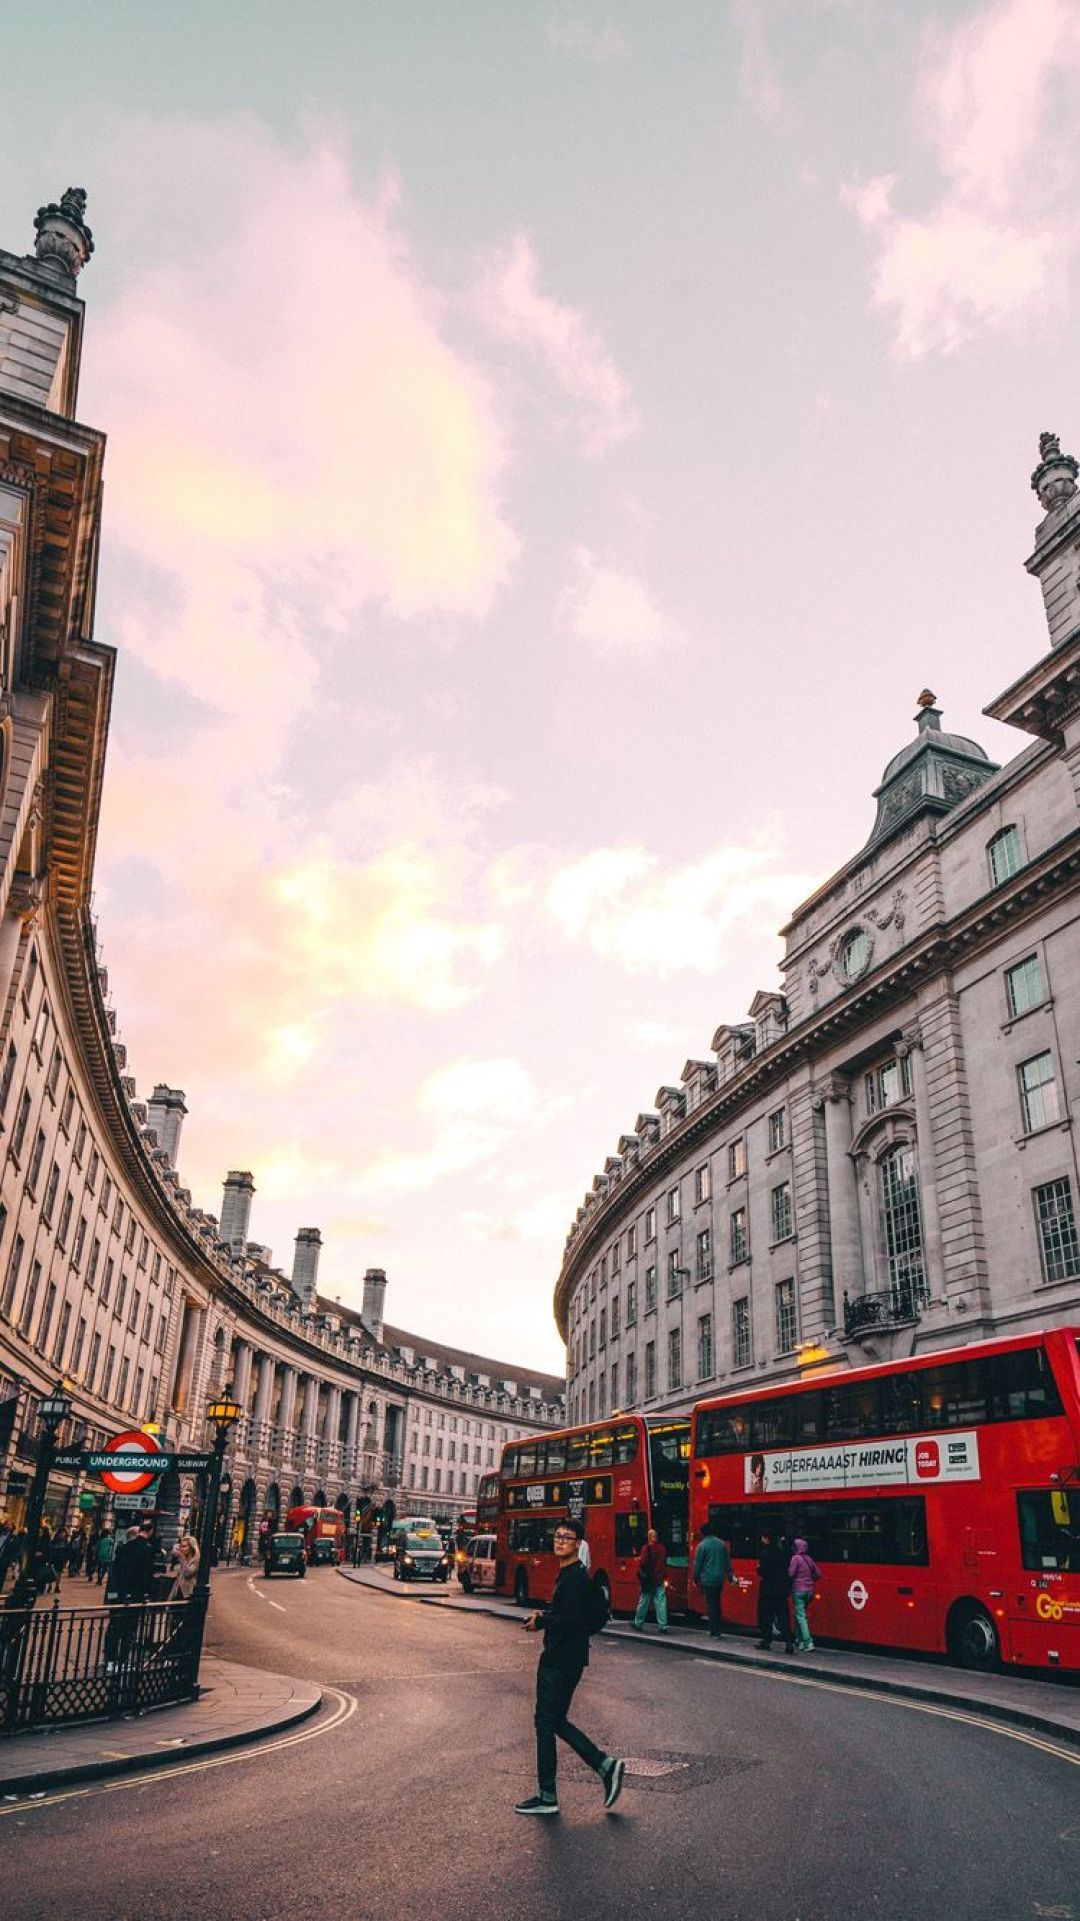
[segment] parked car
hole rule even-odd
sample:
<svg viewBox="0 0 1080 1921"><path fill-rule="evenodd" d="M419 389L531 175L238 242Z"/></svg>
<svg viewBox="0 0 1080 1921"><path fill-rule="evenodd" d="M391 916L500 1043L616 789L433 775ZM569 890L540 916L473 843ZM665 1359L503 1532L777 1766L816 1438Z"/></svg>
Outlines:
<svg viewBox="0 0 1080 1921"><path fill-rule="evenodd" d="M448 1582L451 1566L451 1556L446 1552L436 1529L421 1529L399 1535L394 1562L394 1578L403 1581L426 1578L432 1581Z"/></svg>
<svg viewBox="0 0 1080 1921"><path fill-rule="evenodd" d="M463 1563L459 1570L460 1585L467 1595L477 1590L493 1592L495 1587L496 1561L496 1536L490 1533L472 1536L465 1547Z"/></svg>
<svg viewBox="0 0 1080 1921"><path fill-rule="evenodd" d="M305 1540L302 1533L282 1533L270 1535L264 1554L263 1571L265 1579L276 1573L290 1573L303 1579L306 1573Z"/></svg>

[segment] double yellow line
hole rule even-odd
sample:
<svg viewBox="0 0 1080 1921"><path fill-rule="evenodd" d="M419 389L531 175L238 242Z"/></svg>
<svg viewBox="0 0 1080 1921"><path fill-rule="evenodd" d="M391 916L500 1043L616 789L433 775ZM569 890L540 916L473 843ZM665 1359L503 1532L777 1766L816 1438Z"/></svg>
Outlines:
<svg viewBox="0 0 1080 1921"><path fill-rule="evenodd" d="M329 1717L315 1725L278 1738L202 1759L134 1771L118 1778L57 1791L32 1801L22 1796L14 1803L0 1807L0 1816L25 1815L43 1810L68 1801L153 1785L182 1776L235 1764L291 1748L335 1731L356 1714L358 1706L356 1698L336 1688L324 1688L324 1693L336 1697L337 1706Z"/></svg>

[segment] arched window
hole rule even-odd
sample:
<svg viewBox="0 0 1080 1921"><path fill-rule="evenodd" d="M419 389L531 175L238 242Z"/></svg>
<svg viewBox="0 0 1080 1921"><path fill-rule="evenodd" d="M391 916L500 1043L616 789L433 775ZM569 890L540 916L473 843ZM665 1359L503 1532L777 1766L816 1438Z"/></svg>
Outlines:
<svg viewBox="0 0 1080 1921"><path fill-rule="evenodd" d="M1019 832L1015 825L1009 825L1000 830L988 844L987 851L992 885L1001 884L1017 872L1022 864L1022 856Z"/></svg>
<svg viewBox="0 0 1080 1921"><path fill-rule="evenodd" d="M928 1300L925 1272L923 1234L915 1152L912 1146L902 1143L890 1148L879 1164L882 1219L888 1280L895 1313L908 1313Z"/></svg>

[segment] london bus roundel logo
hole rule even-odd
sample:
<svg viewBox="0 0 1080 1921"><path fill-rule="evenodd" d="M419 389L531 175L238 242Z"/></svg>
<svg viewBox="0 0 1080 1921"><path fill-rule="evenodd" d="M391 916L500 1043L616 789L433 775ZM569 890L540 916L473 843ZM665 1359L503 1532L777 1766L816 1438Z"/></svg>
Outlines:
<svg viewBox="0 0 1080 1921"><path fill-rule="evenodd" d="M125 1452L132 1452L144 1455L161 1452L152 1435L137 1430L123 1433L112 1438L105 1445L104 1451L118 1456L118 1469L101 1470L100 1479L112 1493L131 1494L142 1491L155 1479L155 1475L148 1472L125 1473L118 1470Z"/></svg>
<svg viewBox="0 0 1080 1921"><path fill-rule="evenodd" d="M847 1590L847 1596L852 1607L857 1611L862 1611L868 1603L869 1597L868 1589L860 1579L854 1579Z"/></svg>

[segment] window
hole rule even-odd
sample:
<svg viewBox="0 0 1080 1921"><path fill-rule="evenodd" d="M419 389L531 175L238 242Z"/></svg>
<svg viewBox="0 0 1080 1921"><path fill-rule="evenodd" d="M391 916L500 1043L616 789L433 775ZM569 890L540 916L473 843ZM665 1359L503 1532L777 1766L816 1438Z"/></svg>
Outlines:
<svg viewBox="0 0 1080 1921"><path fill-rule="evenodd" d="M42 1272L42 1266L39 1260L33 1260L30 1278L19 1319L19 1328L24 1336L29 1337L32 1325ZM19 1251L17 1242L15 1251Z"/></svg>
<svg viewBox="0 0 1080 1921"><path fill-rule="evenodd" d="M110 1257L106 1262L101 1293L101 1301L103 1305L107 1305L110 1299L115 1268L114 1260Z"/></svg>
<svg viewBox="0 0 1080 1921"><path fill-rule="evenodd" d="M775 1287L775 1310L776 1348L778 1355L794 1352L797 1341L796 1312L794 1280L790 1278L778 1282Z"/></svg>
<svg viewBox="0 0 1080 1921"><path fill-rule="evenodd" d="M55 1099L62 1065L62 1054L60 1048L57 1044L54 1048L47 1081L47 1091L51 1097Z"/></svg>
<svg viewBox="0 0 1080 1921"><path fill-rule="evenodd" d="M145 1376L144 1370L141 1366L136 1371L135 1386L132 1404L137 1414L142 1406Z"/></svg>
<svg viewBox="0 0 1080 1921"><path fill-rule="evenodd" d="M648 1342L645 1349L645 1399L653 1398L656 1392L656 1351L655 1342Z"/></svg>
<svg viewBox="0 0 1080 1921"><path fill-rule="evenodd" d="M42 1207L42 1217L46 1224L51 1225L60 1178L60 1168L58 1163L54 1161L50 1174Z"/></svg>
<svg viewBox="0 0 1080 1921"><path fill-rule="evenodd" d="M710 1167L708 1163L698 1167L695 1173L695 1204L700 1204L710 1199L711 1189L711 1172Z"/></svg>
<svg viewBox="0 0 1080 1921"><path fill-rule="evenodd" d="M29 1013L29 1004L35 988L39 966L37 951L31 947L27 967L27 977L22 991L24 1004Z"/></svg>
<svg viewBox="0 0 1080 1921"><path fill-rule="evenodd" d="M768 1118L768 1137L770 1153L774 1153L784 1148L786 1144L786 1110L782 1108L770 1114Z"/></svg>
<svg viewBox="0 0 1080 1921"><path fill-rule="evenodd" d="M28 1091L24 1091L21 1099L16 1122L12 1138L12 1150L17 1159L22 1149L31 1110L31 1098Z"/></svg>
<svg viewBox="0 0 1080 1921"><path fill-rule="evenodd" d="M656 1240L656 1210L654 1205L646 1210L644 1231L646 1243Z"/></svg>
<svg viewBox="0 0 1080 1921"><path fill-rule="evenodd" d="M656 1266L648 1266L645 1271L644 1304L644 1311L648 1313L656 1309Z"/></svg>
<svg viewBox="0 0 1080 1921"><path fill-rule="evenodd" d="M672 1250L668 1252L667 1263L667 1298L671 1299L678 1296L681 1290L681 1283L683 1271L679 1265L678 1250Z"/></svg>
<svg viewBox="0 0 1080 1921"><path fill-rule="evenodd" d="M88 1225L86 1217L81 1215L76 1233L72 1256L72 1264L76 1269L80 1266L84 1249Z"/></svg>
<svg viewBox="0 0 1080 1921"><path fill-rule="evenodd" d="M620 1329L620 1296L616 1293L611 1300L610 1315L610 1334L613 1342L618 1338Z"/></svg>
<svg viewBox="0 0 1080 1921"><path fill-rule="evenodd" d="M58 1367L62 1365L72 1314L72 1303L68 1300L63 1306L60 1316L56 1340L54 1344L52 1357L54 1365Z"/></svg>
<svg viewBox="0 0 1080 1921"><path fill-rule="evenodd" d="M752 1360L752 1338L749 1301L748 1297L742 1297L732 1302L732 1343L733 1365L736 1369L748 1366Z"/></svg>
<svg viewBox="0 0 1080 1921"><path fill-rule="evenodd" d="M682 1359L681 1354L681 1329L672 1327L668 1334L668 1391L678 1390L681 1386Z"/></svg>
<svg viewBox="0 0 1080 1921"><path fill-rule="evenodd" d="M1038 955L1031 955L1005 971L1007 1004L1010 1017L1015 1018L1042 1004L1045 999L1045 991L1041 963Z"/></svg>
<svg viewBox="0 0 1080 1921"><path fill-rule="evenodd" d="M1021 865L1021 852L1019 832L1013 824L1002 829L988 844L987 852L992 886L1000 885L1018 871Z"/></svg>
<svg viewBox="0 0 1080 1921"><path fill-rule="evenodd" d="M1080 1240L1077 1233L1069 1179L1060 1178L1035 1189L1033 1193L1043 1279L1048 1283L1080 1277Z"/></svg>
<svg viewBox="0 0 1080 1921"><path fill-rule="evenodd" d="M728 1149L728 1180L734 1180L746 1175L747 1167L746 1145L744 1137L740 1137L730 1143Z"/></svg>
<svg viewBox="0 0 1080 1921"><path fill-rule="evenodd" d="M596 1352L596 1322L591 1322L589 1329L589 1359L595 1358Z"/></svg>
<svg viewBox="0 0 1080 1921"><path fill-rule="evenodd" d="M57 1233L57 1241L61 1247L66 1247L67 1238L73 1209L73 1196L69 1191L65 1197L61 1212L60 1221Z"/></svg>
<svg viewBox="0 0 1080 1921"><path fill-rule="evenodd" d="M121 1272L116 1300L113 1310L114 1316L118 1319L122 1318L127 1291L128 1280L126 1275Z"/></svg>
<svg viewBox="0 0 1080 1921"><path fill-rule="evenodd" d="M611 1272L613 1280L617 1277L620 1271L621 1251L621 1242L615 1241L612 1245L610 1252L611 1256Z"/></svg>
<svg viewBox="0 0 1080 1921"><path fill-rule="evenodd" d="M637 1250L637 1229L635 1225L628 1228L626 1235L626 1254L628 1260L635 1258Z"/></svg>
<svg viewBox="0 0 1080 1921"><path fill-rule="evenodd" d="M124 1408L127 1404L127 1391L130 1374L130 1358L126 1356L122 1362L117 1391L117 1399L120 1406Z"/></svg>
<svg viewBox="0 0 1080 1921"><path fill-rule="evenodd" d="M606 1412L606 1391L607 1379L605 1370L601 1369L599 1373L597 1388L597 1414L602 1418Z"/></svg>
<svg viewBox="0 0 1080 1921"><path fill-rule="evenodd" d="M669 1190L667 1197L667 1221L669 1225L678 1220L680 1215L680 1189L676 1187Z"/></svg>
<svg viewBox="0 0 1080 1921"><path fill-rule="evenodd" d="M43 1003L36 1022L32 1040L33 1049L40 1059L47 1037L49 1026L49 1013L47 1005Z"/></svg>
<svg viewBox="0 0 1080 1921"><path fill-rule="evenodd" d="M129 1217L127 1232L125 1236L125 1252L131 1253L134 1247L136 1235L136 1222L133 1216Z"/></svg>
<svg viewBox="0 0 1080 1921"><path fill-rule="evenodd" d="M124 1205L122 1199L118 1194L114 1210L112 1224L112 1232L119 1233L123 1222Z"/></svg>
<svg viewBox="0 0 1080 1921"><path fill-rule="evenodd" d="M733 1210L730 1219L730 1261L733 1266L748 1258L747 1210L745 1206Z"/></svg>
<svg viewBox="0 0 1080 1921"><path fill-rule="evenodd" d="M625 1369L626 1399L627 1407L632 1406L636 1397L636 1355L631 1353L626 1356Z"/></svg>
<svg viewBox="0 0 1080 1921"><path fill-rule="evenodd" d="M618 1392L618 1381L619 1377L618 1362L612 1364L610 1376L610 1403L613 1413L619 1405Z"/></svg>
<svg viewBox="0 0 1080 1921"><path fill-rule="evenodd" d="M86 1279L87 1288L92 1290L96 1276L100 1259L101 1245L100 1239L95 1236L92 1243L90 1257Z"/></svg>
<svg viewBox="0 0 1080 1921"><path fill-rule="evenodd" d="M911 1093L911 1074L909 1057L905 1054L902 1058L893 1057L865 1076L866 1105L868 1114L874 1114L884 1110Z"/></svg>
<svg viewBox="0 0 1080 1921"><path fill-rule="evenodd" d="M65 1134L69 1133L75 1104L75 1092L74 1087L69 1085L64 1101L61 1113L60 1125Z"/></svg>
<svg viewBox="0 0 1080 1921"><path fill-rule="evenodd" d="M1017 1070L1020 1090L1023 1130L1027 1135L1054 1123L1060 1118L1058 1097L1052 1053L1045 1051L1022 1063Z"/></svg>
<svg viewBox="0 0 1080 1921"><path fill-rule="evenodd" d="M80 1316L77 1325L75 1340L69 1364L72 1372L77 1374L81 1362L85 1341L87 1326L85 1318Z"/></svg>
<svg viewBox="0 0 1080 1921"><path fill-rule="evenodd" d="M712 1378L714 1372L713 1357L713 1325L711 1312L700 1316L697 1324L698 1380L707 1380Z"/></svg>
<svg viewBox="0 0 1080 1921"><path fill-rule="evenodd" d="M17 1062L17 1052L13 1044L9 1044L5 1060L2 1078L0 1082L0 1114L4 1111L10 1091Z"/></svg>
<svg viewBox="0 0 1080 1921"><path fill-rule="evenodd" d="M774 1242L790 1239L793 1233L791 1190L790 1182L783 1182L771 1190L770 1203L772 1238Z"/></svg>
<svg viewBox="0 0 1080 1921"><path fill-rule="evenodd" d="M602 1348L606 1347L607 1333L607 1312L606 1307L602 1307L600 1311L599 1320L599 1346Z"/></svg>
<svg viewBox="0 0 1080 1921"><path fill-rule="evenodd" d="M142 1340L145 1345L149 1342L153 1326L154 1310L153 1302L148 1300L146 1304L143 1317Z"/></svg>
<svg viewBox="0 0 1080 1921"><path fill-rule="evenodd" d="M87 1129L85 1121L80 1121L73 1153L76 1161L81 1167L85 1151L87 1136Z"/></svg>
<svg viewBox="0 0 1080 1921"><path fill-rule="evenodd" d="M107 1212L112 1194L112 1181L110 1176L106 1174L103 1181L99 1205L101 1212Z"/></svg>
<svg viewBox="0 0 1080 1921"><path fill-rule="evenodd" d="M927 1300L924 1266L921 1214L914 1150L902 1144L890 1150L880 1163L880 1184L883 1228L889 1281L895 1310L906 1314Z"/></svg>
<svg viewBox="0 0 1080 1921"><path fill-rule="evenodd" d="M1041 1573L1045 1570L1080 1573L1080 1490L1064 1489L1033 1492L1022 1492L1017 1495L1022 1564L1025 1569Z"/></svg>
<svg viewBox="0 0 1080 1921"><path fill-rule="evenodd" d="M27 1175L27 1185L32 1193L36 1190L46 1145L46 1137L43 1130L38 1129Z"/></svg>
<svg viewBox="0 0 1080 1921"><path fill-rule="evenodd" d="M116 1351L115 1346L110 1344L107 1351L105 1368L101 1388L101 1395L105 1400L110 1397L112 1379L115 1367L116 1357Z"/></svg>
<svg viewBox="0 0 1080 1921"><path fill-rule="evenodd" d="M637 1317L636 1298L636 1282L632 1280L627 1283L626 1300L626 1323L628 1327L634 1325Z"/></svg>
<svg viewBox="0 0 1080 1921"><path fill-rule="evenodd" d="M843 982L854 982L868 969L872 951L870 939L864 929L856 927L844 936L836 951L836 968Z"/></svg>
<svg viewBox="0 0 1080 1921"><path fill-rule="evenodd" d="M87 1177L87 1187L90 1194L95 1191L100 1164L100 1156L95 1147L91 1153Z"/></svg>
<svg viewBox="0 0 1080 1921"><path fill-rule="evenodd" d="M697 1235L696 1247L697 1267L697 1279L700 1284L711 1279L713 1271L711 1229L706 1228Z"/></svg>
<svg viewBox="0 0 1080 1921"><path fill-rule="evenodd" d="M6 1316L10 1316L25 1250L24 1236L16 1234L11 1258L0 1302L0 1310ZM4 1218L6 1223L6 1210L4 1210Z"/></svg>
<svg viewBox="0 0 1080 1921"><path fill-rule="evenodd" d="M86 1375L86 1386L93 1392L100 1354L101 1338L100 1332L95 1332L92 1339Z"/></svg>

